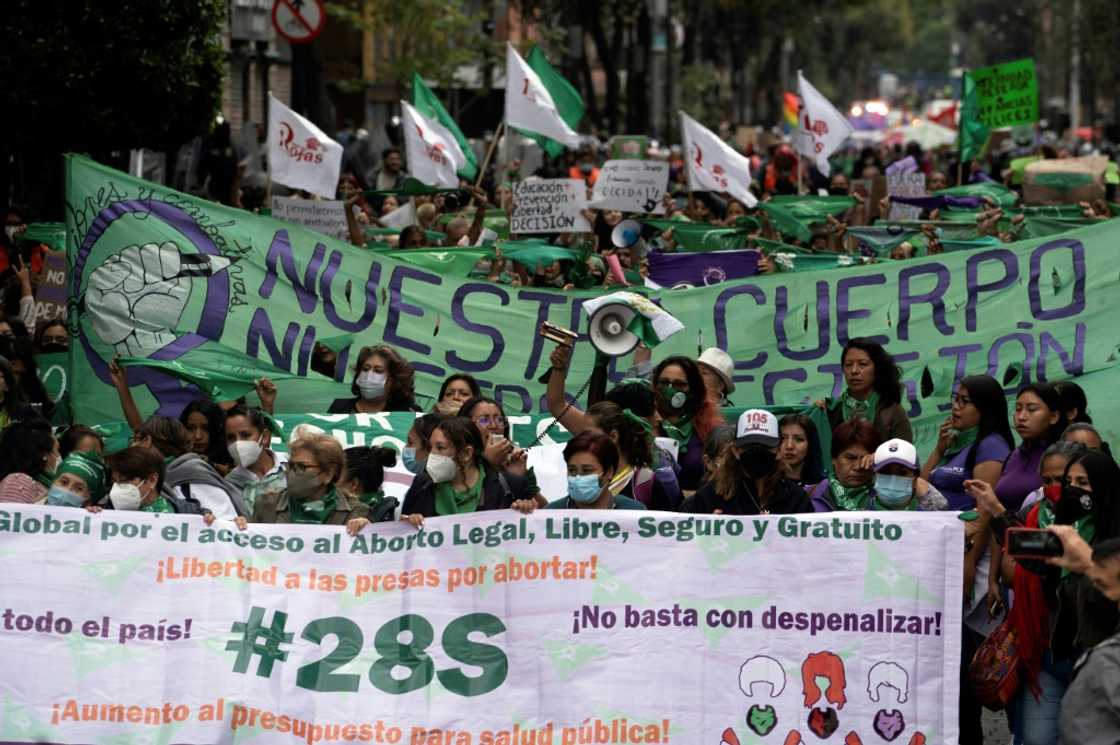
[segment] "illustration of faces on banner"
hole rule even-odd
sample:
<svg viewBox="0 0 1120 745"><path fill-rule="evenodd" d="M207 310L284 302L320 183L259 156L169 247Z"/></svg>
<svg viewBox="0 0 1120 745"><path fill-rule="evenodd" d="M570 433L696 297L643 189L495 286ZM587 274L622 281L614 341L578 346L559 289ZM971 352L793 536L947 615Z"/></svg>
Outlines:
<svg viewBox="0 0 1120 745"><path fill-rule="evenodd" d="M841 728L840 713L848 702L846 673L843 659L829 650L808 654L801 665L803 696L801 705L809 710L806 722L807 732L822 740L830 740ZM760 738L767 738L778 726L779 700L786 687L787 676L781 661L766 655L756 655L746 660L739 670L739 689L750 703L746 716L747 728ZM868 671L867 694L870 701L881 706L869 724L877 737L868 741L894 742L905 732L906 724L900 705L906 704L910 697L909 675L903 667L893 661L878 661ZM781 745L805 745L802 732L796 728L788 731ZM733 727L727 727L721 735L720 745L741 745ZM863 745L864 739L852 728L843 739L844 745ZM907 745L925 745L926 740L921 732L913 732Z"/></svg>

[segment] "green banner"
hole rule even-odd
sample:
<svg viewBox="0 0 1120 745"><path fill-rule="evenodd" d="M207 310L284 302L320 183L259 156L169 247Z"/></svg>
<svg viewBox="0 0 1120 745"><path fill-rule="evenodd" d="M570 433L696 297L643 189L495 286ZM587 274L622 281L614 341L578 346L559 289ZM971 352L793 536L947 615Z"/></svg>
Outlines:
<svg viewBox="0 0 1120 745"><path fill-rule="evenodd" d="M971 70L970 75L975 84L978 103L978 118L986 127L997 128L1037 122L1039 118L1038 86L1034 59L1024 59L993 66Z"/></svg>
<svg viewBox="0 0 1120 745"><path fill-rule="evenodd" d="M353 334L354 342L338 353L351 366L360 346L387 342L415 365L417 394L434 398L443 379L452 372L468 372L512 414L544 411L541 383L552 346L536 333L544 320L581 331L569 377L574 392L590 374L595 352L586 341L583 303L598 292L566 292L456 279L387 258L276 220L225 207L132 178L84 158L69 157L67 185L69 252L76 337L71 346L72 401L76 420L84 423L119 420L120 410L106 365L116 356L192 363L192 355L211 339L295 375L308 375L315 340ZM1026 380L1067 378L1099 371L1113 379L1120 337L1114 318L1120 295L1115 270L1120 254L1120 221L1107 221L1056 236L912 260L773 275L653 295L687 327L657 348L657 359L718 344L735 361L735 404L801 404L841 392L841 348L850 337L871 336L884 343L903 369L908 411L926 437L935 436L948 404L952 382L966 373L991 372L1011 391ZM133 368L129 377L141 412L177 412L198 390L157 369ZM331 395L313 394L289 402L282 384L277 409L325 413ZM611 363L611 380L620 380L631 359L621 357Z"/></svg>

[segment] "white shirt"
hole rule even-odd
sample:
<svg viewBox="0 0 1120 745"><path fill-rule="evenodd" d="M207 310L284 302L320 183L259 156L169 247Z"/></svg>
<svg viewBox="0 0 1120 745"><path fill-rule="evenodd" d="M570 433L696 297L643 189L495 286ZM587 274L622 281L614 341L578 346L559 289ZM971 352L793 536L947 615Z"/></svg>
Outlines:
<svg viewBox="0 0 1120 745"><path fill-rule="evenodd" d="M198 483L194 483L190 485L190 497L196 500L204 510L208 510L213 513L216 519L227 520L234 520L237 515L231 500L227 492L215 486ZM182 486L176 486L172 490L179 499L187 499Z"/></svg>

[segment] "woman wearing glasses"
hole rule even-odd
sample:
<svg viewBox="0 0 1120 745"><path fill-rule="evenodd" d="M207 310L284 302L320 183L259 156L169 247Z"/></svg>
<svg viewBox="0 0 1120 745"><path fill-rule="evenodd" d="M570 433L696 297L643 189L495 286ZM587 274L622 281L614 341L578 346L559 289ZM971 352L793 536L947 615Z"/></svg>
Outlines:
<svg viewBox="0 0 1120 745"><path fill-rule="evenodd" d="M323 434L307 434L291 443L287 470L287 487L282 491L263 494L255 503L252 523L295 523L317 525L344 525L354 518L369 518L369 509L362 501L348 496L337 488L338 481L345 476L345 456L342 447L334 438ZM243 518L238 518L237 523L243 528Z"/></svg>
<svg viewBox="0 0 1120 745"><path fill-rule="evenodd" d="M547 504L547 500L540 494L534 472L527 467L527 450L515 446L511 439L509 421L500 405L495 400L481 396L475 396L464 402L457 415L470 419L479 431L483 448L482 457L493 469L525 480L527 493L538 499L541 505Z"/></svg>
<svg viewBox="0 0 1120 745"><path fill-rule="evenodd" d="M674 439L678 443L679 485L687 494L696 490L704 474L703 457L704 443L713 429L724 422L717 406L710 398L697 362L682 356L673 356L662 361L655 369L653 375L656 408L661 417L659 427L663 436Z"/></svg>

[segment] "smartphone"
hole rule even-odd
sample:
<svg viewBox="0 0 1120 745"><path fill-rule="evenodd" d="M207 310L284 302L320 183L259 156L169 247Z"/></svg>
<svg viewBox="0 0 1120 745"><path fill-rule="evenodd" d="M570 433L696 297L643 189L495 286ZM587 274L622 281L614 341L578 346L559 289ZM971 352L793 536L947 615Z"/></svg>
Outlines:
<svg viewBox="0 0 1120 745"><path fill-rule="evenodd" d="M506 438L500 434L492 433L489 437L489 444L493 444L497 443L504 442Z"/></svg>
<svg viewBox="0 0 1120 745"><path fill-rule="evenodd" d="M1005 535L1005 544L1008 554L1016 558L1042 558L1057 557L1063 555L1064 549L1058 536L1048 530L1025 528L1009 528Z"/></svg>

